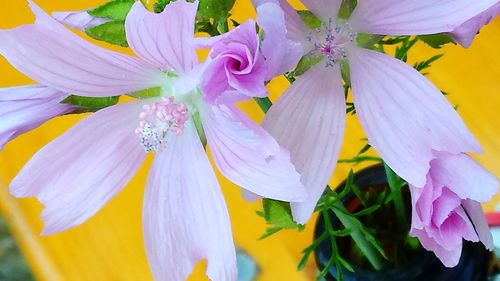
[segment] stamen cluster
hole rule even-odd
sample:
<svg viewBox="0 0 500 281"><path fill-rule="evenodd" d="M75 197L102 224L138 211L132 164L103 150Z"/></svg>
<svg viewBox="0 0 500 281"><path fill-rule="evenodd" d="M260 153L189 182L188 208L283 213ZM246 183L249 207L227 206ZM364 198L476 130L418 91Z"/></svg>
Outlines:
<svg viewBox="0 0 500 281"><path fill-rule="evenodd" d="M169 133L180 135L183 133L185 123L189 118L188 110L186 105L182 103L175 103L173 97L164 97L160 100L152 105L144 105L143 110L140 115L140 121L139 126L136 130L136 134L140 136L142 145L143 145L146 152L158 152L163 150L166 146Z"/></svg>

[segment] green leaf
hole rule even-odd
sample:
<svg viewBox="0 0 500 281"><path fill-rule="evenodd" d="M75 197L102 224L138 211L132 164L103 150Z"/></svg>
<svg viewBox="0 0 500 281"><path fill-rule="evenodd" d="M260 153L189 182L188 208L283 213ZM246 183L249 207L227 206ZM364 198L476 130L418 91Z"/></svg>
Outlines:
<svg viewBox="0 0 500 281"><path fill-rule="evenodd" d="M345 0L343 1L339 11L339 18L346 19L348 19L353 11L357 5L357 0Z"/></svg>
<svg viewBox="0 0 500 281"><path fill-rule="evenodd" d="M216 24L220 24L221 22L226 21L229 16L229 13L233 6L236 0L200 0L198 10L197 19L200 21L205 21L211 19L213 19Z"/></svg>
<svg viewBox="0 0 500 281"><path fill-rule="evenodd" d="M306 25L307 26L312 29L320 28L321 26L321 20L318 18L311 12L307 10L299 10L297 12L302 20Z"/></svg>
<svg viewBox="0 0 500 281"><path fill-rule="evenodd" d="M293 219L289 203L275 200L267 199L263 199L263 206L265 218L268 224L278 227L288 229L300 229L303 227L296 223Z"/></svg>
<svg viewBox="0 0 500 281"><path fill-rule="evenodd" d="M169 3L174 2L171 0L159 0L153 5L153 9L155 13L161 13Z"/></svg>
<svg viewBox="0 0 500 281"><path fill-rule="evenodd" d="M262 236L260 236L258 240L262 240L282 230L284 228L278 227L269 227L266 231Z"/></svg>
<svg viewBox="0 0 500 281"><path fill-rule="evenodd" d="M93 38L97 40L103 41L111 44L118 45L124 47L128 47L125 31L124 21L111 21L85 30L86 34Z"/></svg>
<svg viewBox="0 0 500 281"><path fill-rule="evenodd" d="M429 68L432 64L433 63L442 57L445 54L438 54L424 61L415 63L414 66L414 67L417 71L422 72L422 70ZM425 73L421 73L424 74L425 76Z"/></svg>
<svg viewBox="0 0 500 281"><path fill-rule="evenodd" d="M143 99L146 98L148 98L159 97L161 93L161 88L159 87L153 87L155 88L150 88L143 90L139 91L129 94L130 96Z"/></svg>
<svg viewBox="0 0 500 281"><path fill-rule="evenodd" d="M421 35L417 37L419 39L431 47L436 49L440 49L443 46L449 43L454 43L454 42L450 35L445 33L441 33L439 34L425 35Z"/></svg>
<svg viewBox="0 0 500 281"><path fill-rule="evenodd" d="M89 14L95 17L105 18L118 21L124 21L128 13L135 2L134 0L113 0L100 6L94 9L88 11L88 15Z"/></svg>
<svg viewBox="0 0 500 281"><path fill-rule="evenodd" d="M320 56L318 56L306 55L301 58L296 67L290 74L293 76L299 76L306 72L308 70L313 66L320 62L323 58Z"/></svg>
<svg viewBox="0 0 500 281"><path fill-rule="evenodd" d="M81 96L71 95L62 101L61 103L74 105L78 107L77 112L94 112L107 107L117 104L119 100L119 96L107 97L85 97Z"/></svg>

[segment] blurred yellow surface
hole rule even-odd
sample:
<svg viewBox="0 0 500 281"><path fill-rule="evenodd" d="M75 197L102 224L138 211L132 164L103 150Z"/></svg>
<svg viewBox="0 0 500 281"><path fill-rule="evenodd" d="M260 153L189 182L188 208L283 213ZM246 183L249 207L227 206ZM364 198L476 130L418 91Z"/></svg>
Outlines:
<svg viewBox="0 0 500 281"><path fill-rule="evenodd" d="M0 185L0 209L11 224L15 237L39 280L101 281L152 280L146 260L141 229L141 214L144 185L151 159L149 159L125 189L95 216L85 223L61 234L44 237L39 235L42 228L40 214L42 207L35 199L16 199L9 195L7 185ZM451 103L459 105L459 112L483 146L486 154L475 157L496 175L500 175L500 126L498 114L500 105L500 61L499 56L500 36L500 18L483 30L471 48L466 50L454 45L437 51L421 45L409 60L415 61L437 53L447 52L445 57L437 62L431 70L430 79L449 94ZM261 267L259 281L291 281L314 280L315 268L312 259L304 271L297 272L296 267L301 255L301 250L311 242L313 222L303 232L285 231L262 241L256 240L265 230L265 222L254 213L261 208L259 202L248 204L243 200L237 187L218 175L227 200L236 244L255 258ZM38 129L22 136L9 144L0 155L0 180L8 184L27 160L40 148L80 120L84 116L66 116L49 122ZM33 17L24 1L3 1L0 11L0 29L33 22ZM363 134L356 118L349 117L348 124L341 157L348 157L361 148ZM36 2L47 11L78 10L98 5L104 0L65 1L40 0ZM33 83L0 58L0 87L11 86ZM255 15L249 0L238 0L234 15L240 22ZM287 87L286 79L278 79L269 85L273 100ZM260 121L263 115L254 103L248 102L241 105L256 121ZM345 177L350 166L339 164L330 183L335 185ZM204 276L204 264L200 263L189 280L207 280ZM485 207L490 210L495 208L493 201Z"/></svg>

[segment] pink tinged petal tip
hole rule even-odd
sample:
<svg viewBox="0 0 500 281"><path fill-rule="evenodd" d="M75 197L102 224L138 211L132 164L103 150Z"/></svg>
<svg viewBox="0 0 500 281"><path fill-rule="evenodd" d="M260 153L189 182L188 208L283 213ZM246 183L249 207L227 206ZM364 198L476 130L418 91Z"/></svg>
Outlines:
<svg viewBox="0 0 500 281"><path fill-rule="evenodd" d="M264 39L262 45L262 53L266 61L267 70L266 73L265 80L269 81L276 76L284 73L296 66L302 56L303 51L300 44L286 38L287 32L285 21L285 16L278 4L272 3L266 3L257 7L257 21L264 33Z"/></svg>
<svg viewBox="0 0 500 281"><path fill-rule="evenodd" d="M33 85L29 86L13 87L0 89L0 125L0 151L6 143L14 138L35 128L47 121L55 117L71 112L73 106L59 103L68 95L59 91L40 85Z"/></svg>
<svg viewBox="0 0 500 281"><path fill-rule="evenodd" d="M434 151L441 151L456 154L463 152L475 152L480 153L482 149L477 141L469 131L457 113L438 89L429 81L414 69L403 62L381 53L359 48L352 48L348 54L354 101L358 117L368 137L370 143L395 172L414 186L423 187L425 183L430 161L435 157Z"/></svg>
<svg viewBox="0 0 500 281"><path fill-rule="evenodd" d="M343 137L345 125L345 104L341 76L338 68L325 67L321 62L299 77L271 108L264 118L263 125L282 146L290 151L291 159L301 176L301 180L307 191L307 200L299 203L292 203L292 210L294 218L297 222L303 224L307 222L313 212L317 202L327 185L336 164Z"/></svg>
<svg viewBox="0 0 500 281"><path fill-rule="evenodd" d="M189 118L188 109L186 105L182 103L175 103L173 97L165 97L151 105L147 104L143 106L143 112L141 112L139 116L140 120L139 125L135 132L140 138L146 152L158 152L163 150L168 143L168 138L171 133L178 136L183 133L185 123Z"/></svg>
<svg viewBox="0 0 500 281"><path fill-rule="evenodd" d="M103 18L99 18L92 16L86 11L70 11L68 12L56 12L52 13L53 18L63 24L81 31L85 31L86 29L101 25L112 20Z"/></svg>
<svg viewBox="0 0 500 281"><path fill-rule="evenodd" d="M454 41L466 48L470 47L474 38L479 32L483 26L491 22L500 12L500 2L497 3L485 11L479 14L468 20L455 29L450 33Z"/></svg>
<svg viewBox="0 0 500 281"><path fill-rule="evenodd" d="M224 281L236 281L236 259L229 218L225 202L215 175L192 123L188 121L183 135L179 136L172 135L170 140L171 144L163 151L155 155L155 159L147 183L143 212L143 226L147 255L155 280L165 280L182 281L186 279L192 270L195 263L203 259L208 259L207 274L211 280Z"/></svg>
<svg viewBox="0 0 500 281"><path fill-rule="evenodd" d="M193 3L189 3L184 0L179 0L169 4L162 13L156 14L148 11L140 1L136 2L133 6L127 17L125 25L126 29L127 41L136 54L151 64L164 70L169 70L181 73L188 73L197 63L197 57L192 40L194 36L195 18L198 5L198 0Z"/></svg>
<svg viewBox="0 0 500 281"><path fill-rule="evenodd" d="M11 183L10 190L15 197L27 197L36 196L45 207L42 216L45 223L43 234L50 234L62 231L82 223L92 216L125 186L143 161L145 154L138 140L134 136L134 131L142 105L139 101L110 107L97 112L79 123L64 134L47 145L35 154Z"/></svg>
<svg viewBox="0 0 500 281"><path fill-rule="evenodd" d="M251 192L267 198L285 201L302 201L306 195L299 175L290 161L289 153L280 147L272 137L235 107L222 105L218 107L207 107L203 113L203 125L215 163L223 175L236 184Z"/></svg>
<svg viewBox="0 0 500 281"><path fill-rule="evenodd" d="M35 24L24 25L10 30L0 30L0 54L6 58L12 65L29 77L45 85L64 92L86 96L107 96L124 94L163 85L167 77L158 69L129 56L103 49L84 40L71 32L54 19L49 16L35 4L30 1L30 5L37 18Z"/></svg>
<svg viewBox="0 0 500 281"><path fill-rule="evenodd" d="M355 31L365 33L387 35L411 35L432 34L452 31L466 21L494 5L499 0L484 0L480 1L462 0L443 0L439 1L433 0L367 0L363 1L359 1L349 21Z"/></svg>

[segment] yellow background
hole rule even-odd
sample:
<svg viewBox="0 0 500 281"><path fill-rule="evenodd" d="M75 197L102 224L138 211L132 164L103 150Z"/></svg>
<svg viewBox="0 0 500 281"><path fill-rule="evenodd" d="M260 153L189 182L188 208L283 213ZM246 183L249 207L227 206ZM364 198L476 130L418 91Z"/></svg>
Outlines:
<svg viewBox="0 0 500 281"><path fill-rule="evenodd" d="M144 250L141 229L141 214L144 185L151 159L148 159L136 176L124 190L95 216L82 225L60 234L44 237L38 236L43 226L40 219L41 205L34 199L16 199L9 195L7 185L0 185L0 209L11 224L15 236L38 280L104 281L151 280ZM437 53L446 52L446 56L437 62L431 70L430 79L449 94L451 103L459 105L459 112L485 149L485 154L475 157L496 175L500 175L500 127L498 114L500 105L500 61L498 56L500 43L500 20L496 20L482 31L471 48L466 50L454 45L438 51L420 45L412 54L411 61L425 58ZM236 244L258 260L261 267L260 281L291 281L314 280L314 265L312 260L304 271L298 273L295 268L301 256L300 251L311 242L313 222L303 232L285 231L262 241L256 241L266 228L263 220L255 215L255 211L260 209L260 203L247 204L241 197L239 189L218 174L228 204ZM38 129L22 136L9 144L0 155L0 180L8 184L22 166L37 150L80 120L83 116L66 116L49 122ZM0 28L9 28L34 21L33 17L24 0L3 1L0 11ZM104 0L65 1L57 0L37 0L38 4L47 11L78 10L99 5ZM355 118L349 118L342 153L343 158L349 156L361 148L363 134ZM0 57L0 87L21 85L33 82L12 68L4 59ZM234 13L235 18L240 22L255 15L249 0L238 0ZM287 84L284 79L278 79L269 85L273 100L280 94ZM350 166L339 164L331 181L334 185L343 180ZM263 115L252 102L241 105L255 120L260 121ZM203 262L197 268L190 280L205 280ZM490 211L495 205L491 203L486 206Z"/></svg>

